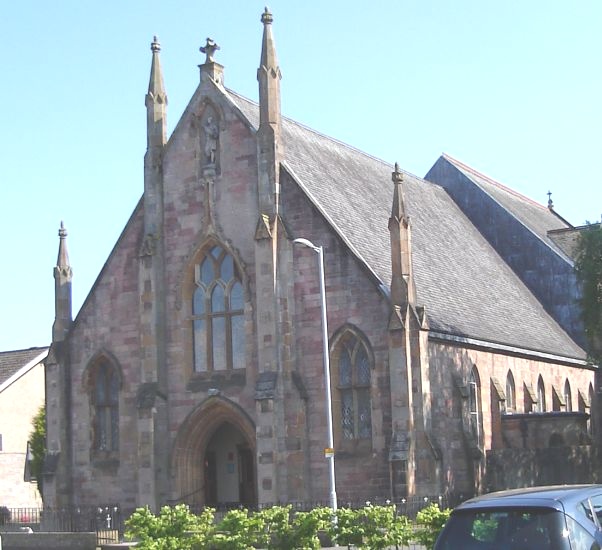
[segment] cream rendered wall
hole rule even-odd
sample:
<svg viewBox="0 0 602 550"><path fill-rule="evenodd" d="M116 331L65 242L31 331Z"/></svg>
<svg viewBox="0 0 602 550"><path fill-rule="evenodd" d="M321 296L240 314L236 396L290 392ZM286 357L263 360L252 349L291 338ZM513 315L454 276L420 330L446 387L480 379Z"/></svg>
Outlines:
<svg viewBox="0 0 602 550"><path fill-rule="evenodd" d="M44 402L44 365L40 362L16 380L0 393L0 434L2 434L2 449L0 453L0 506L15 507L34 507L41 506L42 502L35 483L24 482L24 470L28 438L32 428L32 420Z"/></svg>

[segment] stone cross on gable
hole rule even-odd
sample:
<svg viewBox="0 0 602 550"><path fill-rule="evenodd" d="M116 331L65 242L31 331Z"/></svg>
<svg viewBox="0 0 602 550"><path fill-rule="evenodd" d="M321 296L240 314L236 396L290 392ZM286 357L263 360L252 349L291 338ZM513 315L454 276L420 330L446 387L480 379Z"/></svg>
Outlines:
<svg viewBox="0 0 602 550"><path fill-rule="evenodd" d="M220 49L219 45L212 39L208 37L206 40L206 45L201 47L200 50L202 53L206 54L205 64L212 63L215 61L213 57L216 51Z"/></svg>

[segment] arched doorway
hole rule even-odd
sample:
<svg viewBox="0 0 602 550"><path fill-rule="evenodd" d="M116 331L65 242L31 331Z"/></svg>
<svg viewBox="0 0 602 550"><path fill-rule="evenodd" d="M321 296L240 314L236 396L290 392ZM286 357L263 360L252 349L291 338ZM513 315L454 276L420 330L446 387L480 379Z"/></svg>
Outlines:
<svg viewBox="0 0 602 550"><path fill-rule="evenodd" d="M216 507L221 505L242 504L248 506L256 504L255 491L254 459L253 454L243 434L229 422L223 422L216 430L206 446L204 457L204 495L205 505Z"/></svg>
<svg viewBox="0 0 602 550"><path fill-rule="evenodd" d="M208 399L189 415L178 431L172 459L173 472L175 476L174 493L174 501L184 502L192 506L217 506L242 504L250 507L257 503L255 452L255 428L247 414L235 404L223 398L215 396Z"/></svg>

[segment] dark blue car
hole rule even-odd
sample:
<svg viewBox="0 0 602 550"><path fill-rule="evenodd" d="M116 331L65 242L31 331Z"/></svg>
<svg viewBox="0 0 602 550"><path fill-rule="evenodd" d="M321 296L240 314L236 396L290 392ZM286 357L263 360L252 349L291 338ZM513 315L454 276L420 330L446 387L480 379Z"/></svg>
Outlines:
<svg viewBox="0 0 602 550"><path fill-rule="evenodd" d="M602 543L602 485L565 485L557 486L525 488L492 493L468 500L455 509L435 544L435 550L600 550Z"/></svg>

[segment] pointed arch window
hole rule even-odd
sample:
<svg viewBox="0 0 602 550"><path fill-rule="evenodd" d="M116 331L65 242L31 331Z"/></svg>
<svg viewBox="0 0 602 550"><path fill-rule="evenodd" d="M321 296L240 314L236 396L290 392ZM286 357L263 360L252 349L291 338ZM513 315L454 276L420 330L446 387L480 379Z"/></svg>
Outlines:
<svg viewBox="0 0 602 550"><path fill-rule="evenodd" d="M568 379L566 379L563 391L564 397L565 407L565 411L570 412L573 410L572 405L571 387Z"/></svg>
<svg viewBox="0 0 602 550"><path fill-rule="evenodd" d="M369 440L372 434L371 413L371 367L367 348L361 339L351 331L347 331L338 343L334 354L336 359L335 384L337 389L339 405L338 409L339 423L339 431L342 441L361 440Z"/></svg>
<svg viewBox="0 0 602 550"><path fill-rule="evenodd" d="M546 407L545 388L543 380L541 375L538 380L537 389L537 412L546 412Z"/></svg>
<svg viewBox="0 0 602 550"><path fill-rule="evenodd" d="M119 401L120 379L119 374L115 366L105 359L101 359L95 366L92 373L92 393L93 425L93 447L95 451L115 452L119 450Z"/></svg>
<svg viewBox="0 0 602 550"><path fill-rule="evenodd" d="M245 367L244 304L244 294L240 276L232 257L220 246L213 246L195 268L195 287L192 299L194 354L194 368L195 372L241 369Z"/></svg>
<svg viewBox="0 0 602 550"><path fill-rule="evenodd" d="M511 413L516 412L516 400L515 385L514 378L511 371L508 371L506 382L506 412Z"/></svg>
<svg viewBox="0 0 602 550"><path fill-rule="evenodd" d="M470 373L468 386L469 394L468 398L470 426L471 432L476 442L480 445L481 439L481 431L480 427L481 413L481 397L480 379L476 367L473 367Z"/></svg>

